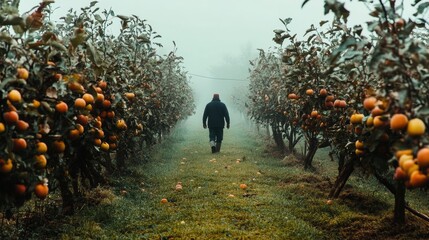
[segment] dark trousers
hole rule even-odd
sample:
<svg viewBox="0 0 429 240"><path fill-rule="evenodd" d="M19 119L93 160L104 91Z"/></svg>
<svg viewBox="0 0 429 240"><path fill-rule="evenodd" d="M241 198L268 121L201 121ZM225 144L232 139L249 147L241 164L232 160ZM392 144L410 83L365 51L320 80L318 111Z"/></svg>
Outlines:
<svg viewBox="0 0 429 240"><path fill-rule="evenodd" d="M223 139L223 128L209 128L209 140L212 141L219 143L221 143Z"/></svg>

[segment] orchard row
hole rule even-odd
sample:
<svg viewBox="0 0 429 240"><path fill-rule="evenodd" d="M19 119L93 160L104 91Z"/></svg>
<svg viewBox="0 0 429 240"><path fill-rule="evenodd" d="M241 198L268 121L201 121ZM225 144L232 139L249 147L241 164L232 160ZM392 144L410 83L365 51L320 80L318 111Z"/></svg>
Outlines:
<svg viewBox="0 0 429 240"><path fill-rule="evenodd" d="M0 48L0 206L3 210L22 205L34 197L44 199L56 189L63 199L63 208L66 213L73 212L75 201L86 190L108 182L108 175L120 172L137 159L130 152L147 149L154 144L179 121L192 114L194 108L191 90L181 64L181 59L172 52L167 56L160 56L155 52L160 45L155 40L160 37L147 23L136 16L128 17L114 14L112 10L99 10L93 2L79 13L72 10L57 23L48 21L53 1L43 1L32 13L19 15L17 3L2 3L0 23L1 31ZM121 29L117 35L110 34L114 21L120 21Z"/></svg>
<svg viewBox="0 0 429 240"><path fill-rule="evenodd" d="M275 30L274 41L279 44L278 51L266 52L261 51L252 71L250 89L251 103L249 110L251 117L260 123L267 124L271 127L274 139L279 147L295 154L297 145L303 137L305 144L304 165L306 169L311 169L314 155L319 148L330 147L330 156L338 160L339 170L337 180L329 195L331 197L338 197L349 176L357 168L373 175L395 195L395 222L405 222L405 190L429 186L429 134L427 129L429 109L428 80L428 70L429 51L426 32L427 26L422 16L427 9L425 3L415 4L415 18L406 20L401 15L403 5L392 1L374 3L366 29L359 25L351 27L347 26L347 18L350 12L338 1L326 1L324 9L335 14L333 22L321 21L319 28L312 26L306 33L307 39L301 41L287 29L291 19L282 20L286 30ZM284 139L289 143L285 146Z"/></svg>

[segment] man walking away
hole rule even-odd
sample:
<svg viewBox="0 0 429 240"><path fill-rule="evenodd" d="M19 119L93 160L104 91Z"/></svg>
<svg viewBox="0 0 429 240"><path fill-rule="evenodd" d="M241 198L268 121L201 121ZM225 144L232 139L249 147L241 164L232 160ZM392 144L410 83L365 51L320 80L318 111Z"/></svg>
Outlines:
<svg viewBox="0 0 429 240"><path fill-rule="evenodd" d="M214 94L212 101L207 104L204 111L203 118L203 124L204 130L208 125L209 131L209 139L212 153L220 152L222 140L223 140L223 130L225 126L226 121L226 126L229 130L230 124L230 120L228 111L226 105L220 101L219 94Z"/></svg>

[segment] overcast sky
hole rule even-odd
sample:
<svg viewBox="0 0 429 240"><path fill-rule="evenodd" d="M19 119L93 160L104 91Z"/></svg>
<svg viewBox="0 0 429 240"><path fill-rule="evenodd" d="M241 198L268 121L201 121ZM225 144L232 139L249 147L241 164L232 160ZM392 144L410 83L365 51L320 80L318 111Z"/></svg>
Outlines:
<svg viewBox="0 0 429 240"><path fill-rule="evenodd" d="M184 57L184 66L189 73L206 76L229 78L243 78L240 73L244 72L249 59L242 59L252 55L256 56L258 48L267 49L276 45L273 41L273 30L283 28L279 19L292 18L293 20L290 26L291 31L301 37L307 28L312 24L317 25L320 20L331 20L333 15L323 16L323 0L311 0L302 10L301 5L304 0L121 0L99 0L97 6L103 9L112 9L116 14L127 15L135 14L144 19L162 36L161 42L167 52L173 49L173 40L178 45L178 55ZM221 98L231 90L230 82L236 84L240 81L223 81L193 76L191 81L197 93L197 99L203 98L203 102L210 101L212 93L217 92L221 94ZM86 0L56 0L53 6L59 8L53 18L63 16L68 9L73 8L77 10L88 5L92 1ZM360 3L355 2L351 15L351 22L362 22L367 19L369 11ZM21 12L25 11L38 4L39 0L21 0ZM237 73L230 72L236 64Z"/></svg>

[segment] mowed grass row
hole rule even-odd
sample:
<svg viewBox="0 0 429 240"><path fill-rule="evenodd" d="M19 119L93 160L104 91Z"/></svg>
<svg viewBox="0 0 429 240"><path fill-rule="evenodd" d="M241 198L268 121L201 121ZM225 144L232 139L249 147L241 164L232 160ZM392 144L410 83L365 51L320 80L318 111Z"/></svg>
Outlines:
<svg viewBox="0 0 429 240"><path fill-rule="evenodd" d="M184 124L175 130L173 134L155 149L151 158L144 163L132 167L128 176L113 184L113 191L117 197L111 197L99 205L85 208L76 215L63 220L34 233L35 238L42 236L63 239L360 239L364 238L379 239L420 239L428 236L428 226L414 218L406 227L400 228L391 225L392 205L391 198L385 190L369 180L354 177L339 199L328 205L326 197L330 187L335 179L335 163L326 160L322 151L316 160L317 172L305 172L299 162L293 157L288 157L283 160L274 157L271 152L266 150L268 140L256 135L248 125L232 126L231 130L225 130L225 139L220 154L212 154L209 147L207 130L200 129ZM175 186L180 181L183 187L182 191L176 191ZM248 185L246 190L239 188L242 183ZM168 203L160 203L163 198L168 199Z"/></svg>

